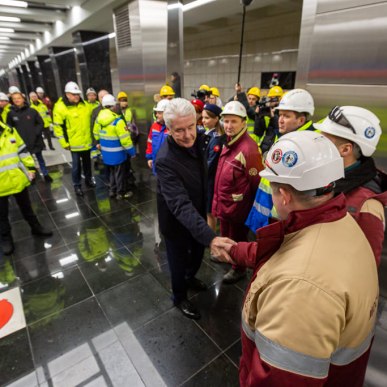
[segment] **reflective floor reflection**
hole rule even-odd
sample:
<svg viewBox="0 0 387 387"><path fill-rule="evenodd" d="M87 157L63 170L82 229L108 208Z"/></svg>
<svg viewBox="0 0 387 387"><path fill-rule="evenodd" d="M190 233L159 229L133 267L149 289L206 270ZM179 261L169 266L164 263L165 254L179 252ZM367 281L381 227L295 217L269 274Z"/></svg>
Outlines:
<svg viewBox="0 0 387 387"><path fill-rule="evenodd" d="M198 276L209 285L209 291L202 293L190 292L189 296L202 312L202 319L197 321L187 320L172 305L170 298L170 282L165 250L159 236L156 215L155 179L150 174L143 160L134 160L138 187L129 201L109 200L104 170L95 171L97 188L86 190L83 199L74 195L71 182L71 171L68 163L49 167L54 180L50 186L40 180L30 188L34 209L43 223L54 230L53 236L47 239L33 238L13 201L10 212L16 248L14 255L6 259L0 270L0 294L12 288L20 289L27 327L0 339L0 385L27 386L231 386L238 386L238 364L240 353L240 313L246 281L233 285L222 285L221 278L228 269L227 265L211 263L207 252ZM386 386L387 340L387 303L382 301L379 312L380 316L367 374L367 386ZM387 256L384 250L381 271L381 296L387 298Z"/></svg>

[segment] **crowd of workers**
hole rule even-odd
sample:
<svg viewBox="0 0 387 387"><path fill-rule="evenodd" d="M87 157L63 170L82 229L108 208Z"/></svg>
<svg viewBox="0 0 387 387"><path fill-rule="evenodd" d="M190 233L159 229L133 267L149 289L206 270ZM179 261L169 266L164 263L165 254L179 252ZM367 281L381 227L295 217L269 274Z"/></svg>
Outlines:
<svg viewBox="0 0 387 387"><path fill-rule="evenodd" d="M223 105L218 88L201 85L191 101L176 97L176 90L165 84L155 99L154 120L148 135L145 157L157 180L157 200L160 231L164 238L171 275L173 303L187 318L200 319L200 312L187 298L187 289L207 290L206 284L196 277L202 261L205 247L210 247L212 261L232 264L222 281L228 285L245 278L247 266L255 272L247 289L242 314L242 355L239 380L243 386L362 385L373 337L378 301L377 269L380 263L385 227L384 208L387 204L387 176L377 168L372 157L382 133L379 120L371 111L355 106L335 106L322 122L312 123L315 107L312 95L304 89L294 89L284 93L280 86L273 86L263 98L258 87L254 86L245 91L236 83L235 94ZM52 182L41 153L44 148L43 134L52 150L52 130L62 147L70 151L72 158L72 179L76 196L83 196L81 173L83 168L86 186L95 188L91 159L102 160L109 177L109 197L121 200L130 198L129 180L131 172L130 160L138 151L138 130L125 92L120 92L116 98L106 90L88 89L83 100L81 90L75 82L67 82L63 96L53 106L40 87L29 95L30 105L18 88L11 87L8 95L0 92L0 226L2 250L10 255L14 248L8 216L8 197L14 196L33 234L48 236L52 233L41 225L32 210L27 187L35 177L34 154L46 183ZM249 229L255 234L255 242L250 241Z"/></svg>

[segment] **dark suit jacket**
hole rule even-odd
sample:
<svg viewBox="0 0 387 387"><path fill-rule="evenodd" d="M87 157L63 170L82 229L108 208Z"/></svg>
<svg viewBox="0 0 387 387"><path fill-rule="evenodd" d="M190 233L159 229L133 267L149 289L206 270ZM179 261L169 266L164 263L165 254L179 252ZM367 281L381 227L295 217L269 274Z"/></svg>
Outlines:
<svg viewBox="0 0 387 387"><path fill-rule="evenodd" d="M207 179L207 164L205 156L202 151L201 138L199 134L193 149L188 149L178 146L170 135L161 147L156 158L156 169L158 181L157 190L157 201L160 230L164 236L170 239L179 239L192 237L204 246L208 246L212 240L216 235L207 224L206 219Z"/></svg>

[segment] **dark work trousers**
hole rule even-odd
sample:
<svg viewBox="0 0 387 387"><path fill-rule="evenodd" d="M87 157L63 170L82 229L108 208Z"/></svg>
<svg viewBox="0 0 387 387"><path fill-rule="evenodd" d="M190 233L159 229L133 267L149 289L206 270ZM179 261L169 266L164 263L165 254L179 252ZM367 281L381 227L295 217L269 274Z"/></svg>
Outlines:
<svg viewBox="0 0 387 387"><path fill-rule="evenodd" d="M53 147L52 141L51 138L51 134L50 127L45 127L43 131L44 137L47 140L49 148L52 149Z"/></svg>
<svg viewBox="0 0 387 387"><path fill-rule="evenodd" d="M31 206L29 194L27 188L19 193L13 195L17 203L24 218L29 224L31 228L40 224ZM0 199L0 233L3 239L11 238L11 227L8 219L9 203L9 196L2 196Z"/></svg>
<svg viewBox="0 0 387 387"><path fill-rule="evenodd" d="M194 238L191 237L187 239L173 239L165 238L165 240L167 255L171 277L173 297L172 298L175 305L187 298L187 285L186 280L194 277L199 270L203 257L205 247L197 242Z"/></svg>
<svg viewBox="0 0 387 387"><path fill-rule="evenodd" d="M43 157L41 150L40 152L36 152L35 155L38 161L41 173L45 176L48 175L48 171L46 167L45 161Z"/></svg>
<svg viewBox="0 0 387 387"><path fill-rule="evenodd" d="M248 241L248 234L249 230L248 227L243 224L238 224L224 220L220 220L220 232L222 237L227 237L237 242L243 242ZM246 268L237 265L231 265L234 270L242 271Z"/></svg>
<svg viewBox="0 0 387 387"><path fill-rule="evenodd" d="M124 194L127 192L126 185L126 161L116 166L106 165L106 166L109 171L109 191L113 193Z"/></svg>
<svg viewBox="0 0 387 387"><path fill-rule="evenodd" d="M88 151L71 152L72 158L72 179L74 187L81 187L81 159L82 161L82 165L86 183L92 182L92 172L91 165L90 150L86 150Z"/></svg>

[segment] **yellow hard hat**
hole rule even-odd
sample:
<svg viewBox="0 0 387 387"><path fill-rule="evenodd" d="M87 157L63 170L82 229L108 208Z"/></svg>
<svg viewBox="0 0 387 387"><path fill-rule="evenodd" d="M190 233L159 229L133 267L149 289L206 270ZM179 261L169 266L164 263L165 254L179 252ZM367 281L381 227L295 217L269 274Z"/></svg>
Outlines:
<svg viewBox="0 0 387 387"><path fill-rule="evenodd" d="M253 95L259 98L260 96L260 89L257 87L253 87L248 90L247 95Z"/></svg>
<svg viewBox="0 0 387 387"><path fill-rule="evenodd" d="M217 96L215 97L220 97L220 94L218 88L214 87L211 87L210 90L212 95Z"/></svg>
<svg viewBox="0 0 387 387"><path fill-rule="evenodd" d="M203 84L199 87L199 91L200 90L210 91L210 87L208 85L204 84Z"/></svg>
<svg viewBox="0 0 387 387"><path fill-rule="evenodd" d="M279 86L273 86L269 91L267 95L267 97L272 98L277 97L281 99L284 93L283 89Z"/></svg>
<svg viewBox="0 0 387 387"><path fill-rule="evenodd" d="M171 89L173 88L167 85L164 85L160 90L160 96L164 96L175 95L175 93L173 89Z"/></svg>
<svg viewBox="0 0 387 387"><path fill-rule="evenodd" d="M117 100L120 100L122 98L126 98L127 100L128 96L127 93L126 93L122 91L120 91L117 96Z"/></svg>

